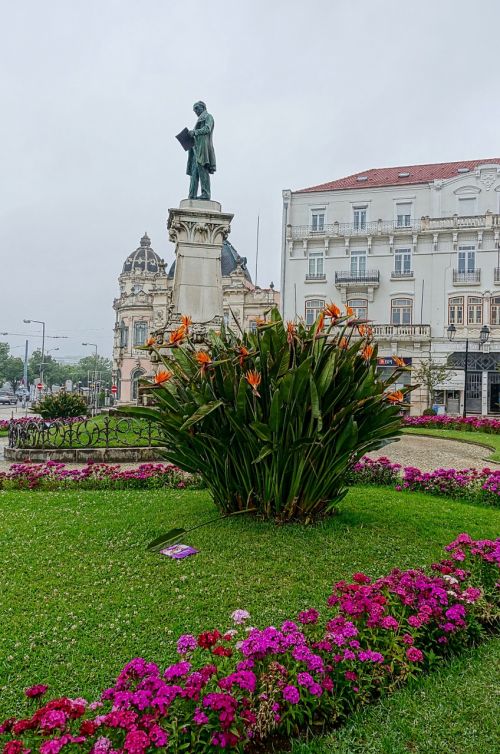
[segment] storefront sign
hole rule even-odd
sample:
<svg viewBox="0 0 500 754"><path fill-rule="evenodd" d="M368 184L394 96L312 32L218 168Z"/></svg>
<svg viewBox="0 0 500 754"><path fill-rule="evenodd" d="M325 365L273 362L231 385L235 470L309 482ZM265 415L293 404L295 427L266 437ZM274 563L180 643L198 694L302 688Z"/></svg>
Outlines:
<svg viewBox="0 0 500 754"><path fill-rule="evenodd" d="M377 362L378 366L383 367L396 367L397 365L393 357L378 357ZM412 365L412 357L401 357L406 367Z"/></svg>

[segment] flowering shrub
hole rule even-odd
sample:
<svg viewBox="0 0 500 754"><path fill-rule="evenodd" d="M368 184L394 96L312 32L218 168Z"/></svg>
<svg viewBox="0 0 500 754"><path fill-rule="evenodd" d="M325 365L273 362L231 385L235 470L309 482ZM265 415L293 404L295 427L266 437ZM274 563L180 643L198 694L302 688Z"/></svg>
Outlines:
<svg viewBox="0 0 500 754"><path fill-rule="evenodd" d="M376 351L370 328L356 322L350 309L344 315L333 303L322 311L313 325L284 323L276 309L272 311L270 321L259 323L255 333L246 333L240 338L224 327L220 334L211 333L209 350L198 350L190 335L190 319L184 316L184 324L171 334L169 342L161 345L147 344L164 366L144 388L154 407L124 407L122 412L158 422L165 437L165 457L179 467L202 476L218 508L225 514L246 510L277 521L301 520L306 522L330 512L346 492L346 475L352 462L368 450L382 446L382 440L400 433L400 404L408 390L391 392L390 386L405 367L402 360L386 382L378 378Z"/></svg>
<svg viewBox="0 0 500 754"><path fill-rule="evenodd" d="M68 469L64 463L50 461L41 464L13 463L7 472L0 472L0 489L61 489L77 487L88 489L116 489L172 487L181 489L186 487L197 488L202 487L202 481L199 477L188 474L171 464L146 463L130 469L122 469L117 465L110 465L103 463L89 463L80 468Z"/></svg>
<svg viewBox="0 0 500 754"><path fill-rule="evenodd" d="M413 427L441 429L450 429L462 431L481 432L495 434L500 433L500 419L493 419L485 417L468 417L464 418L459 416L439 415L437 416L405 416L403 419L403 426Z"/></svg>
<svg viewBox="0 0 500 754"><path fill-rule="evenodd" d="M3 432L8 431L9 425L9 420L6 420L0 419L0 432Z"/></svg>
<svg viewBox="0 0 500 754"><path fill-rule="evenodd" d="M129 662L97 702L63 697L40 703L47 687L39 683L26 691L27 697L41 705L22 719L9 718L0 727L5 742L2 754L28 754L29 750L47 754L58 754L62 749L100 754L146 754L161 748L173 752L186 751L203 754L227 749L236 752L269 751L272 741L342 721L349 714L432 666L440 659L475 641L491 629L499 608L498 574L500 559L500 540L475 540L463 533L446 548L450 556L428 569L396 570L374 581L362 572L354 574L351 582L335 582L323 614L311 607L279 627L243 628L249 617L245 610L233 613L234 627L224 631L213 629L194 636L185 633L177 641L178 660L161 671L158 665L138 657Z"/></svg>
<svg viewBox="0 0 500 754"><path fill-rule="evenodd" d="M41 399L36 403L32 405L32 411L47 419L66 418L78 417L87 413L88 407L85 398L77 393L71 393L64 390L54 395L49 394Z"/></svg>

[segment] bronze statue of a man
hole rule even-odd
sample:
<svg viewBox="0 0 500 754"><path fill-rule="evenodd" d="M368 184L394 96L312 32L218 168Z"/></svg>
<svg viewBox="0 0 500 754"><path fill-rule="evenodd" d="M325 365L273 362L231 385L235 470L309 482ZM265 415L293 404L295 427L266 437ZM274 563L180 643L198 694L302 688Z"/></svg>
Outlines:
<svg viewBox="0 0 500 754"><path fill-rule="evenodd" d="M197 121L193 130L188 133L194 140L194 144L189 150L187 169L187 174L191 176L189 191L189 199L195 199L210 200L211 196L210 185L210 175L216 171L216 162L212 139L214 127L214 118L207 112L205 102L199 101L194 104L193 109L197 116ZM199 182L201 189L201 195L197 196Z"/></svg>

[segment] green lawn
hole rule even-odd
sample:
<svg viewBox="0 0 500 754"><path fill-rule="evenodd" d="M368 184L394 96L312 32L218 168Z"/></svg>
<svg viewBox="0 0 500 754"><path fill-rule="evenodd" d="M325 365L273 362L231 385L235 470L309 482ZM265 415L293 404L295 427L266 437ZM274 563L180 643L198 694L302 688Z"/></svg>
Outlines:
<svg viewBox="0 0 500 754"><path fill-rule="evenodd" d="M500 463L500 435L487 433L446 429L420 428L409 428L404 430L404 434L415 434L440 438L457 440L465 442L474 443L485 445L493 451L490 456L487 449L485 449L485 459L498 462Z"/></svg>
<svg viewBox="0 0 500 754"><path fill-rule="evenodd" d="M177 562L145 551L147 542L176 524L186 528L214 515L207 491L156 491L0 492L0 616L0 717L22 711L22 689L33 682L49 682L52 694L95 696L132 656L142 655L164 664L173 659L178 634L229 625L228 614L237 607L250 610L254 625L276 624L307 606L322 606L332 582L361 569L376 577L396 565L404 567L423 565L442 555L442 546L464 529L474 536L495 537L500 529L500 511L415 493L400 493L387 489L353 487L342 503L339 515L313 527L274 525L240 517L227 519L193 532L188 542L200 549L200 555ZM295 752L359 752L366 723L373 732L370 752L397 753L381 739L379 714L389 721L388 733L399 743L399 726L414 726L416 693L429 705L428 717L447 695L449 717L470 691L478 710L490 703L494 644L489 644L469 656L474 678L467 679L453 664L409 694L403 690L338 735L298 747ZM418 748L430 721L418 720L414 746L400 751L450 754L441 730L435 732L436 749ZM492 750L485 729L473 748L456 748L462 754Z"/></svg>

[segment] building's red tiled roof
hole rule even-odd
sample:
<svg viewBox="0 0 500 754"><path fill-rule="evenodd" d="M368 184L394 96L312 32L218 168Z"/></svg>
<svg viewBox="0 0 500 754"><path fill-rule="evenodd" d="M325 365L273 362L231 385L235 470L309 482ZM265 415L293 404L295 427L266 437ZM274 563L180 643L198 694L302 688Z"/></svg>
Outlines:
<svg viewBox="0 0 500 754"><path fill-rule="evenodd" d="M472 172L478 165L494 163L500 164L500 158L488 158L480 160L454 162L384 168L374 168L333 181L296 191L295 193L330 191L346 189L358 189L399 185L406 185L426 183L439 179L448 179L459 176L458 168L467 168ZM357 179L366 176L366 181ZM399 174L410 173L406 176Z"/></svg>

